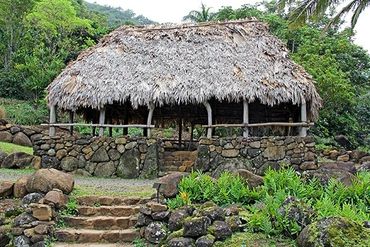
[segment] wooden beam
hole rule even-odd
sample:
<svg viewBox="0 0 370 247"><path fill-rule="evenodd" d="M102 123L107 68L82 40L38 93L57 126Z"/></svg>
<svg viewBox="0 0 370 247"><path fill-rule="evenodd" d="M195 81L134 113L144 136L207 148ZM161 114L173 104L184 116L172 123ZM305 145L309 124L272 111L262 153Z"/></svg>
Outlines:
<svg viewBox="0 0 370 247"><path fill-rule="evenodd" d="M50 117L49 122L50 124L54 124L56 121L57 115L56 117L57 113L57 107L54 105L53 104L50 108ZM54 126L49 126L49 135L51 136L55 136L56 132L56 130Z"/></svg>
<svg viewBox="0 0 370 247"><path fill-rule="evenodd" d="M208 126L210 127L207 127L207 138L212 138L212 110L211 106L208 101L203 103L206 108L208 117Z"/></svg>
<svg viewBox="0 0 370 247"><path fill-rule="evenodd" d="M153 103L150 103L148 107L149 109L149 111L147 119L147 126L150 126L151 124L154 111L155 107ZM151 136L151 131L148 127L147 132L147 137L150 138Z"/></svg>
<svg viewBox="0 0 370 247"><path fill-rule="evenodd" d="M127 125L123 125L105 124L93 124L75 123L71 123L73 124L67 123L55 123L53 124L41 124L41 126L54 126L63 127L76 126L95 127L101 127L105 128L109 127L118 128L153 128L156 126L154 125L137 124Z"/></svg>
<svg viewBox="0 0 370 247"><path fill-rule="evenodd" d="M73 123L74 121L74 112L73 111L69 111L69 123ZM70 135L73 135L73 126L71 126L69 127Z"/></svg>
<svg viewBox="0 0 370 247"><path fill-rule="evenodd" d="M301 105L301 122L307 122L307 108L306 103L304 100ZM303 125L300 129L300 131L299 135L302 137L308 136L307 135L307 128L304 126Z"/></svg>
<svg viewBox="0 0 370 247"><path fill-rule="evenodd" d="M288 126L295 127L299 127L303 126L305 127L309 127L314 125L314 123L301 122L297 123L281 122L269 122L267 123L262 123L244 124L222 124L206 125L202 125L202 127L208 128L213 127L211 128L220 127L263 127L275 126L290 127Z"/></svg>
<svg viewBox="0 0 370 247"><path fill-rule="evenodd" d="M249 109L248 102L245 100L243 100L243 123L244 125L249 124ZM245 128L244 126L243 133L243 137L246 138L247 138L249 134L249 130L247 126Z"/></svg>
<svg viewBox="0 0 370 247"><path fill-rule="evenodd" d="M99 116L99 124L101 125L99 129L99 136L103 136L104 134L104 128L105 127L101 126L105 124L105 108L101 108L103 109L100 109Z"/></svg>

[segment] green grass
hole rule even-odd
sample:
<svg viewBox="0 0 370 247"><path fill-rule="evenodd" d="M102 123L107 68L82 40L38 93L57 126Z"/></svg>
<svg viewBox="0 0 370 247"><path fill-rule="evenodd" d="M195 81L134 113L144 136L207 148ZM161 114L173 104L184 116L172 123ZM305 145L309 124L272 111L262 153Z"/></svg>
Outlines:
<svg viewBox="0 0 370 247"><path fill-rule="evenodd" d="M31 147L27 147L14 144L10 143L2 142L0 142L0 151L2 151L8 154L14 153L17 152L22 152L33 155L33 149Z"/></svg>
<svg viewBox="0 0 370 247"><path fill-rule="evenodd" d="M90 196L104 196L125 197L135 197L148 198L155 193L155 190L147 186L140 186L124 191L117 191L106 189L99 188L91 186L84 186L76 185L74 188L73 193L72 191L71 196L77 198L77 197Z"/></svg>
<svg viewBox="0 0 370 247"><path fill-rule="evenodd" d="M0 107L5 109L6 119L11 123L23 125L36 125L47 121L48 117L48 111L47 107L46 102L38 102L37 104L33 102L17 100L14 99L0 98Z"/></svg>
<svg viewBox="0 0 370 247"><path fill-rule="evenodd" d="M242 233L234 233L231 238L230 238L223 242L216 242L214 246L217 247L268 247L274 247L272 246L281 247L293 247L297 246L294 240L280 237L271 237L261 233L240 232Z"/></svg>
<svg viewBox="0 0 370 247"><path fill-rule="evenodd" d="M0 172L2 175L15 176L19 176L28 175L34 173L36 170L32 168L18 169L12 169L4 168L0 168Z"/></svg>

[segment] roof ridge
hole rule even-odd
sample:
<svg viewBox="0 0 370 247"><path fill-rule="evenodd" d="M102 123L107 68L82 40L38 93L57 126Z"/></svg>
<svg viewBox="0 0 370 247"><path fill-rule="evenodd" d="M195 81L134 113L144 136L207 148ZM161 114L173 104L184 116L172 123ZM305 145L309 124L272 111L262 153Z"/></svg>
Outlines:
<svg viewBox="0 0 370 247"><path fill-rule="evenodd" d="M231 20L233 21L219 21L203 22L198 24L188 23L181 24L167 23L168 24L173 25L171 26L165 27L166 23L164 24L155 25L139 26L122 26L117 30L133 30L141 32L148 31L158 31L165 30L182 29L195 28L211 26L217 26L231 24L239 24L257 22L263 24L265 24L263 22L257 19L253 18L254 19ZM150 26L156 26L158 27L154 27L150 28ZM160 26L165 26L163 27Z"/></svg>

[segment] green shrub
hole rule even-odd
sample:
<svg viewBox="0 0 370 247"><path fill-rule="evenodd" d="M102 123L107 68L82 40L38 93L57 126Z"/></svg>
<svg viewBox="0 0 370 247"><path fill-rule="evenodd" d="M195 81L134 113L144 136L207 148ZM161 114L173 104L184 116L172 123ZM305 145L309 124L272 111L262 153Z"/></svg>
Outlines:
<svg viewBox="0 0 370 247"><path fill-rule="evenodd" d="M4 108L6 113L6 119L10 122L15 124L26 125L35 125L47 122L48 120L48 110L47 106L45 102L41 102L35 103L24 101L5 99L0 99L0 107Z"/></svg>
<svg viewBox="0 0 370 247"><path fill-rule="evenodd" d="M254 232L262 232L268 235L273 235L284 234L291 237L295 236L302 230L300 225L296 222L282 215L280 211L283 203L287 197L292 196L298 199L303 208L312 208L316 213L312 215L312 219L330 216L341 216L355 221L360 223L370 220L370 172L364 172L357 174L357 179L353 182L352 186L345 186L336 180L330 180L327 186L321 185L317 179L306 180L301 178L299 174L291 168L277 171L269 170L265 175L263 185L253 190L249 189L248 187L240 177L227 172L224 173L216 180L207 175L197 172L193 172L187 177L183 178L179 185L179 190L181 194L185 194L189 196L189 202L196 203L201 203L207 201L212 201L221 206L235 203L239 203L243 204L246 210L241 216L246 220L248 230ZM175 198L167 201L169 208L173 209L187 204L180 194Z"/></svg>
<svg viewBox="0 0 370 247"><path fill-rule="evenodd" d="M78 203L76 199L74 198L70 198L67 203L65 208L62 210L61 215L64 216L76 216L78 213Z"/></svg>

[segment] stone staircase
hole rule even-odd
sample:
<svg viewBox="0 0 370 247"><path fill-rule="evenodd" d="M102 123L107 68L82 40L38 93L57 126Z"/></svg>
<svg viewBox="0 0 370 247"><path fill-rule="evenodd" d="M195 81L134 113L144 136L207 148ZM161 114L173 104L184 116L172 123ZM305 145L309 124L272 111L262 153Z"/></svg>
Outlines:
<svg viewBox="0 0 370 247"><path fill-rule="evenodd" d="M137 220L137 215L139 211L140 205L145 204L149 199L132 198L104 197L91 196L87 197L82 197L78 198L78 212L77 216L67 216L63 218L67 228L56 229L55 236L58 242L55 246L73 246L72 243L79 244L83 243L89 246L112 243L130 243L140 236L138 229L133 228ZM121 245L125 247L130 245Z"/></svg>
<svg viewBox="0 0 370 247"><path fill-rule="evenodd" d="M162 172L180 171L183 172L185 171L189 171L194 164L196 160L197 156L197 151L172 151L166 150L164 153L164 157L163 161Z"/></svg>

